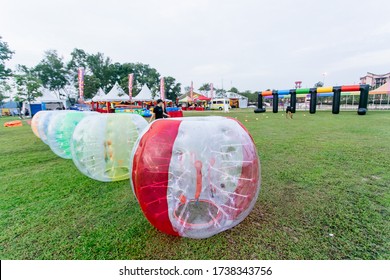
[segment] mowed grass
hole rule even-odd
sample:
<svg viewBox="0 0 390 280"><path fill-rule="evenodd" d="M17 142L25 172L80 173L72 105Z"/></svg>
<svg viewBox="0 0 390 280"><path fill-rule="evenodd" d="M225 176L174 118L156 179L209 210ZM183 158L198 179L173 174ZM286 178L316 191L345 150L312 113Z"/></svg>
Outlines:
<svg viewBox="0 0 390 280"><path fill-rule="evenodd" d="M359 116L354 112L341 112L338 116L327 112L319 112L314 115L303 112L296 113L293 120L288 120L280 113L254 114L252 110L233 110L228 114L217 112L187 112L185 116L221 115L235 117L245 125L253 137L261 160L262 180L260 195L253 210L245 220L234 228L207 239L197 240L170 236L157 231L144 217L133 194L128 180L114 183L103 183L90 179L79 172L72 161L59 158L41 140L34 136L30 127L24 122L24 127L4 128L3 123L13 118L0 118L0 259L390 259L390 112L379 112L369 111L366 116Z"/></svg>

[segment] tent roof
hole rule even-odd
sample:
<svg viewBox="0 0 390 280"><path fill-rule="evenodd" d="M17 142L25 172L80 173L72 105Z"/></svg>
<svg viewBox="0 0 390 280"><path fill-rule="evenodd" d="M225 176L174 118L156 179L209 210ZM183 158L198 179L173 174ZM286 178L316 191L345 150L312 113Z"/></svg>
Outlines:
<svg viewBox="0 0 390 280"><path fill-rule="evenodd" d="M191 100L192 99L188 96L185 96L185 97L179 100L179 102L190 102Z"/></svg>
<svg viewBox="0 0 390 280"><path fill-rule="evenodd" d="M0 107L1 108L17 108L18 106L17 102L13 101L11 98L7 98L3 100L3 104Z"/></svg>
<svg viewBox="0 0 390 280"><path fill-rule="evenodd" d="M41 88L42 96L36 98L32 103L38 102L36 103L43 102L63 102L63 100L58 98L58 97L49 90L45 88Z"/></svg>
<svg viewBox="0 0 390 280"><path fill-rule="evenodd" d="M390 94L390 82L388 82L386 83L374 90L370 91L370 94Z"/></svg>
<svg viewBox="0 0 390 280"><path fill-rule="evenodd" d="M190 92L186 92L188 93L183 94L177 98L181 99L184 99L186 97L190 97ZM198 93L197 93L193 91L193 97L194 99L200 95L202 94Z"/></svg>
<svg viewBox="0 0 390 280"><path fill-rule="evenodd" d="M193 100L212 100L206 96L199 93L197 93L193 92ZM185 94L184 94L179 97L179 102L191 102L190 94L189 92Z"/></svg>
<svg viewBox="0 0 390 280"><path fill-rule="evenodd" d="M232 92L226 92L226 96L229 98L233 98L244 99L248 99L248 98L242 95Z"/></svg>
<svg viewBox="0 0 390 280"><path fill-rule="evenodd" d="M197 97L193 99L195 100L208 101L212 99L210 98L209 98L203 95L200 95Z"/></svg>
<svg viewBox="0 0 390 280"><path fill-rule="evenodd" d="M115 84L111 90L105 95L106 96L99 101L110 101L108 102L115 101L129 101L129 97L118 84L119 83L115 83Z"/></svg>
<svg viewBox="0 0 390 280"><path fill-rule="evenodd" d="M102 89L100 87L98 91L96 94L92 99L93 102L96 102L104 100L104 99L106 95Z"/></svg>
<svg viewBox="0 0 390 280"><path fill-rule="evenodd" d="M152 98L152 93L151 91L145 83L142 88L138 95L131 99L134 101L147 101L156 100L160 98L158 96L155 96L155 98Z"/></svg>

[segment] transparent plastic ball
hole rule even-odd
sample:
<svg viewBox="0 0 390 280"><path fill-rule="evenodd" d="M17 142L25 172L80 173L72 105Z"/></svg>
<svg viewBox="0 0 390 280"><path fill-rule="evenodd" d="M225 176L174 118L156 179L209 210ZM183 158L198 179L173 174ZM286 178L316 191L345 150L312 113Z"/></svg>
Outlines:
<svg viewBox="0 0 390 280"><path fill-rule="evenodd" d="M71 148L72 158L76 166L82 173L91 178L100 181L106 182L123 180L129 178L129 168L131 153L133 146L141 132L148 124L144 118L136 114L129 114L123 113L121 114L102 114L89 116L80 121L74 131L71 142Z"/></svg>
<svg viewBox="0 0 390 280"><path fill-rule="evenodd" d="M40 138L38 129L40 120L42 116L49 112L50 111L38 111L33 117L31 121L31 127L34 134L39 138Z"/></svg>
<svg viewBox="0 0 390 280"><path fill-rule="evenodd" d="M48 128L51 121L55 115L61 112L62 111L46 111L46 113L41 116L40 116L38 124L38 131L39 137L44 143L48 145L48 137L47 139Z"/></svg>
<svg viewBox="0 0 390 280"><path fill-rule="evenodd" d="M242 221L251 211L257 199L260 188L260 162L254 142L245 127L238 120L222 117L188 117L156 120L142 134L135 145L132 153L131 168L131 185L144 214L151 224L161 231L169 234L193 238L206 238L233 227Z"/></svg>
<svg viewBox="0 0 390 280"><path fill-rule="evenodd" d="M82 111L61 111L53 116L48 126L47 137L48 144L53 152L60 157L66 159L70 159L72 158L70 146L71 139L75 128L80 121L87 116L100 114L96 112Z"/></svg>

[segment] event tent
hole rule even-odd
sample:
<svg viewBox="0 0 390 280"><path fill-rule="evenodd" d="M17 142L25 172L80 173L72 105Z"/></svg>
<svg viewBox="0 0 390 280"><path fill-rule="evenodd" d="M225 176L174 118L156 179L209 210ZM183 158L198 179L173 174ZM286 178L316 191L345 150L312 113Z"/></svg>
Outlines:
<svg viewBox="0 0 390 280"><path fill-rule="evenodd" d="M57 96L48 89L41 87L40 90L42 94L42 96L36 98L35 100L30 102L30 105L27 101L23 102L22 111L23 113L27 107L31 114L32 115L41 110L53 110L66 108L66 100L58 98Z"/></svg>
<svg viewBox="0 0 390 280"><path fill-rule="evenodd" d="M117 101L129 101L129 97L118 84L119 83L115 83L115 84L111 90L102 98L98 101L112 102Z"/></svg>
<svg viewBox="0 0 390 280"><path fill-rule="evenodd" d="M133 98L132 97L132 101L151 101L159 99L160 97L159 95L155 95L154 99L152 96L152 93L148 86L145 83L142 88L138 95ZM167 100L169 99L164 99Z"/></svg>
<svg viewBox="0 0 390 280"><path fill-rule="evenodd" d="M179 103L185 103L194 101L199 100L204 101L209 100L211 99L204 95L201 95L203 94L193 92L192 99L194 100L191 100L190 94L189 92L185 94L184 94L179 97Z"/></svg>
<svg viewBox="0 0 390 280"><path fill-rule="evenodd" d="M11 98L5 98L0 106L0 108L14 109L19 107L18 106L18 105L16 101L15 101Z"/></svg>
<svg viewBox="0 0 390 280"><path fill-rule="evenodd" d="M100 87L98 91L96 94L92 99L93 102L96 102L103 101L106 95L102 89Z"/></svg>
<svg viewBox="0 0 390 280"><path fill-rule="evenodd" d="M199 97L194 98L194 101L199 101L197 100L202 101L209 101L212 99L202 95L197 96Z"/></svg>
<svg viewBox="0 0 390 280"><path fill-rule="evenodd" d="M237 99L239 104L239 108L247 108L248 106L248 98L239 94L232 92L226 92L226 97L230 99Z"/></svg>
<svg viewBox="0 0 390 280"><path fill-rule="evenodd" d="M388 82L384 84L376 89L369 92L369 94L390 94L390 82Z"/></svg>

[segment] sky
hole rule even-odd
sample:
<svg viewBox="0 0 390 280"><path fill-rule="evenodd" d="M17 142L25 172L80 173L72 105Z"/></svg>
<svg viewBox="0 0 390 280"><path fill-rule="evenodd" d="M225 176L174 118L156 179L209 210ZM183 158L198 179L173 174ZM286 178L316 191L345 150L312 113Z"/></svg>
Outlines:
<svg viewBox="0 0 390 280"><path fill-rule="evenodd" d="M259 91L269 89L288 89L296 87L294 81L302 81L302 87L313 87L316 82L321 81L327 86L357 84L367 72L382 74L390 72L390 0L373 0L367 1L345 0L310 1L298 0L293 1L281 0L264 1L258 0L166 0L162 1L152 0L69 0L65 1L45 0L0 0L0 36L15 53L11 61L6 64L12 68L19 63L33 67L42 59L45 51L54 49L68 61L73 48L80 48L91 54L99 52L111 58L114 63L139 62L147 64L156 69L163 76L172 76L185 87L193 81L195 90L205 83L213 83L214 87L228 89L235 87L242 91Z"/></svg>

